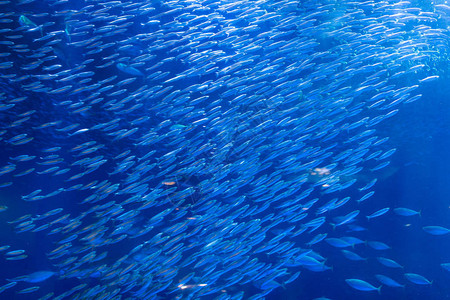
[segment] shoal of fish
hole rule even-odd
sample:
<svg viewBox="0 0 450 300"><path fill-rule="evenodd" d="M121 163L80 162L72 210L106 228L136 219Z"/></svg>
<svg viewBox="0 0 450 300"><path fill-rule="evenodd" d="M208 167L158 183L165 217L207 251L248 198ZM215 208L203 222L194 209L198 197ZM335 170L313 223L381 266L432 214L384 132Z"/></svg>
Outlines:
<svg viewBox="0 0 450 300"><path fill-rule="evenodd" d="M264 299L271 291L308 276L308 272L330 272L331 264L319 251L328 246L350 261L376 260L387 269L385 274L362 274L357 278L341 278L357 293L380 291L381 286L430 285L433 280L415 272L414 266L402 266L400 257L389 257L389 244L365 238L372 222L381 222L385 214L420 219L419 207L383 207L369 212L363 204L375 198L376 179L389 165L396 148L376 132L380 123L390 122L402 106L421 99L418 89L440 80L439 62L447 61L448 35L447 22L450 6L439 4L420 9L408 1L179 0L175 1L133 0L102 1L92 0L0 0L0 175L2 223L14 233L0 245L5 266L37 258L46 266L0 278L2 295L32 294L34 299ZM70 287L59 293L40 287L52 279ZM450 230L437 224L423 226L424 233L446 235ZM18 240L38 240L47 246L40 249L15 246ZM390 269L404 269L402 278L391 278ZM358 255L363 246L370 257ZM443 269L450 270L450 263L442 262Z"/></svg>

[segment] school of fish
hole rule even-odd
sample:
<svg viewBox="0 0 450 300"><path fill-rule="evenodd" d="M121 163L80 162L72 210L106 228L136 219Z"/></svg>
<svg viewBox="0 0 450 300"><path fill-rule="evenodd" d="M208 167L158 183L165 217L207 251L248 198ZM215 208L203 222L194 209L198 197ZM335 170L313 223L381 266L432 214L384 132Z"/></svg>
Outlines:
<svg viewBox="0 0 450 300"><path fill-rule="evenodd" d="M344 259L355 261L376 260L387 269L403 269L404 277L392 278L385 274L371 274L372 278L342 278L343 289L350 287L357 293L377 291L383 286L431 285L433 279L416 273L413 266L402 266L400 257L389 257L389 245L374 239L365 242L371 222L381 222L385 214L418 219L421 212L413 208L380 206L378 211L370 211L363 205L375 198L376 179L388 166L396 150L377 131L378 124L391 121L403 105L420 100L419 88L440 80L439 65L448 59L447 4L437 4L421 9L409 1L243 0L41 0L0 0L0 188L3 227L12 231L11 238L1 240L0 253L7 266L37 258L46 266L0 279L0 295L32 295L35 299L264 299L274 290L308 276L309 272L331 272L332 264L319 250L331 246ZM450 229L431 223L422 230L432 235L446 235ZM42 253L15 244L19 240L40 240ZM40 287L52 279L67 287L63 293ZM371 250L372 257L362 257L357 251L363 247ZM442 262L443 269L450 270L449 263Z"/></svg>

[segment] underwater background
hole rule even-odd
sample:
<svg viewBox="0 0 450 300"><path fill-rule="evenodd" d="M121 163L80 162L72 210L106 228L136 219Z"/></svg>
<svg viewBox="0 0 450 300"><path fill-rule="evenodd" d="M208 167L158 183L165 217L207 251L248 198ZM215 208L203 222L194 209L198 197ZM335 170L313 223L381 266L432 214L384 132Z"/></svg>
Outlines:
<svg viewBox="0 0 450 300"><path fill-rule="evenodd" d="M182 0L176 1L0 0L0 232L0 299L450 299L449 137L449 27L450 5L445 1L284 1Z"/></svg>

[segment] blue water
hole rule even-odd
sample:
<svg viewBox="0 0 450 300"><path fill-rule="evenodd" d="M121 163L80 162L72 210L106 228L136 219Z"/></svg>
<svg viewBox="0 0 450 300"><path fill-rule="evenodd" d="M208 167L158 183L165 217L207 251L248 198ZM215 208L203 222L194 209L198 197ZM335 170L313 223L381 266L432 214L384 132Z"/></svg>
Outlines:
<svg viewBox="0 0 450 300"><path fill-rule="evenodd" d="M450 272L440 265L450 262L450 235L430 235L422 227L435 226L449 228L450 188L449 128L448 15L450 8L443 3L389 1L386 6L379 2L277 1L203 1L199 4L188 1L109 1L29 1L14 2L0 0L0 204L1 240L0 263L0 299L248 299L260 295L260 299L450 299ZM358 237L363 243L340 248L329 245L329 238ZM363 291L346 283L349 278L363 280L382 290ZM375 274L387 275L405 286L399 289L378 283ZM417 285L405 279L405 272L423 275L431 284ZM405 217L393 213L398 206L420 211L420 215ZM327 202L351 197L347 203L320 213ZM404 268L389 268L377 262L377 256L392 259ZM395 148L395 154L379 161L366 158L377 151L384 153ZM354 252L367 260L356 262L343 257L342 249ZM49 278L27 279L20 278L41 271L55 272ZM389 245L389 250L374 250L366 242L379 241ZM389 212L369 220L365 217L386 207ZM354 166L362 168L349 176L339 173ZM421 93L422 97L411 103L393 103L397 98L404 102ZM374 195L359 204L356 200L373 190ZM370 128L376 131L360 139L352 140ZM375 124L376 118L392 112L393 116ZM21 155L36 156L28 162L15 158ZM364 191L359 190L376 178L375 186ZM310 243L318 234L327 235L321 242ZM312 269L299 253L315 261ZM368 149L356 164L350 159ZM325 218L316 229L309 223ZM300 275L290 283L285 282L300 270ZM356 216L345 222L341 220L353 212ZM309 194L299 201L295 199L310 189ZM63 210L50 216L42 217L58 208ZM8 251L24 250L24 257ZM387 102L371 108L381 98ZM351 231L351 226L360 226L362 231ZM347 152L350 158L337 159ZM263 250L273 240L274 247ZM385 136L390 139L376 146Z"/></svg>
<svg viewBox="0 0 450 300"><path fill-rule="evenodd" d="M298 280L285 290L277 289L269 299L301 299L325 296L332 299L406 299L448 299L450 295L448 285L449 275L447 271L440 267L440 263L449 261L450 241L445 237L430 236L423 231L421 227L431 224L441 224L445 227L449 225L448 209L450 192L448 188L450 160L448 154L450 120L446 117L450 111L446 103L449 90L442 80L421 91L425 95L423 100L405 108L396 116L396 120L387 126L379 126L390 138L389 143L399 149L390 165L397 168L394 174L379 182L371 203L365 203L371 211L381 207L409 207L421 211L421 217L398 217L391 212L383 217L382 221L371 221L371 237L384 241L392 247L388 255L404 265L404 270L393 270L387 273L382 273L385 269L377 261L365 262L350 262L337 253L329 252L334 270L325 274L309 272L302 280ZM372 273L385 274L404 284L403 271L411 271L434 279L432 286L417 286L407 285L407 288L398 288L383 287L380 295L375 292L355 295L355 291L341 282L340 278L354 276L369 280L372 276L362 277ZM360 253L364 257L364 252Z"/></svg>

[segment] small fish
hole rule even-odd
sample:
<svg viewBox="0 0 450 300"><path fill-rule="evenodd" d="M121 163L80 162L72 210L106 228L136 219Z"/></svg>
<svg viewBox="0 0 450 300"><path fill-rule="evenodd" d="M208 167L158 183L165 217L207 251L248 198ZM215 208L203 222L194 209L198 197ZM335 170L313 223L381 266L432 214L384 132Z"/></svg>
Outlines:
<svg viewBox="0 0 450 300"><path fill-rule="evenodd" d="M363 261L368 259L366 258L364 258L357 254L351 251L350 251L343 249L341 251L346 258L353 261Z"/></svg>
<svg viewBox="0 0 450 300"><path fill-rule="evenodd" d="M423 227L423 230L428 233L432 235L444 235L450 233L450 230L446 228L439 226L427 226Z"/></svg>
<svg viewBox="0 0 450 300"><path fill-rule="evenodd" d="M404 276L411 282L420 285L431 285L432 283L432 281L430 281L424 277L420 275L413 273L405 273Z"/></svg>
<svg viewBox="0 0 450 300"><path fill-rule="evenodd" d="M387 151L383 154L377 158L377 160L381 160L389 157L395 153L396 152L396 148L394 148L392 149Z"/></svg>
<svg viewBox="0 0 450 300"><path fill-rule="evenodd" d="M387 250L392 248L390 247L384 243L377 241L368 241L367 244L372 248L376 250Z"/></svg>
<svg viewBox="0 0 450 300"><path fill-rule="evenodd" d="M25 220L29 219L31 218L31 214L26 214L28 215L24 215L20 217L19 217L16 219L12 221L7 222L10 224L12 224L22 222ZM39 190L39 192L38 193L42 191L43 190Z"/></svg>
<svg viewBox="0 0 450 300"><path fill-rule="evenodd" d="M351 222L358 216L360 212L359 210L354 210L356 211L351 212L348 214L342 217L339 217L338 220L337 224L333 225L333 227L335 227L343 225Z"/></svg>
<svg viewBox="0 0 450 300"><path fill-rule="evenodd" d="M374 186L377 181L377 178L374 179L368 183L363 187L358 190L363 191L369 189Z"/></svg>
<svg viewBox="0 0 450 300"><path fill-rule="evenodd" d="M369 220L373 218L381 216L387 213L390 209L391 208L385 208L381 209L375 212L368 216L365 217Z"/></svg>
<svg viewBox="0 0 450 300"><path fill-rule="evenodd" d="M351 247L352 245L346 241L338 238L326 238L325 241L329 244L334 247L340 248Z"/></svg>
<svg viewBox="0 0 450 300"><path fill-rule="evenodd" d="M119 70L130 75L137 76L144 76L144 74L142 72L135 68L131 66L127 66L126 64L122 63L117 63L116 66Z"/></svg>
<svg viewBox="0 0 450 300"><path fill-rule="evenodd" d="M379 274L375 275L375 276L379 282L386 285L390 287L403 287L405 286L398 283L398 282L387 276Z"/></svg>
<svg viewBox="0 0 450 300"><path fill-rule="evenodd" d="M348 285L357 290L364 291L378 291L380 294L381 286L377 288L365 281L358 279L347 279L345 280Z"/></svg>
<svg viewBox="0 0 450 300"><path fill-rule="evenodd" d="M40 189L38 189L29 194L21 197L23 198L21 199L25 199L33 197L37 195L43 191Z"/></svg>
<svg viewBox="0 0 450 300"><path fill-rule="evenodd" d="M49 271L39 271L26 275L21 276L8 280L11 281L22 281L32 283L36 283L44 281L57 274L55 273L57 272Z"/></svg>
<svg viewBox="0 0 450 300"><path fill-rule="evenodd" d="M390 161L386 161L386 162L381 163L378 165L372 168L371 171L379 170L389 165L390 163Z"/></svg>
<svg viewBox="0 0 450 300"><path fill-rule="evenodd" d="M36 156L22 155L15 157L10 157L11 160L20 161L27 161L32 160L37 157Z"/></svg>
<svg viewBox="0 0 450 300"><path fill-rule="evenodd" d="M420 83L426 83L435 81L439 79L439 76L437 75L432 75L434 76L429 76L425 78L419 80Z"/></svg>
<svg viewBox="0 0 450 300"><path fill-rule="evenodd" d="M0 251L4 251L10 248L12 246L8 245L4 245L6 246L0 246Z"/></svg>
<svg viewBox="0 0 450 300"><path fill-rule="evenodd" d="M35 172L35 168L31 168L26 170L13 175L15 177L19 177L24 176L33 172L34 170Z"/></svg>
<svg viewBox="0 0 450 300"><path fill-rule="evenodd" d="M31 293L36 291L39 290L40 287L38 286L34 286L32 287L26 288L21 290L16 293L21 294Z"/></svg>
<svg viewBox="0 0 450 300"><path fill-rule="evenodd" d="M376 192L372 191L368 193L363 196L358 200L356 201L359 203L360 203L366 200L375 194L375 193Z"/></svg>
<svg viewBox="0 0 450 300"><path fill-rule="evenodd" d="M415 211L411 209L407 208L397 208L393 209L394 213L401 216L412 216L417 215L421 216L421 212L419 211Z"/></svg>
<svg viewBox="0 0 450 300"><path fill-rule="evenodd" d="M24 251L26 250L12 250L14 251L10 251L4 254L7 256L11 256L20 255L26 252Z"/></svg>
<svg viewBox="0 0 450 300"><path fill-rule="evenodd" d="M387 267L394 268L403 268L403 266L402 266L393 260L387 258L381 257L377 257L377 260L382 264Z"/></svg>
<svg viewBox="0 0 450 300"><path fill-rule="evenodd" d="M20 260L25 259L29 256L24 254L22 255L7 257L6 260Z"/></svg>
<svg viewBox="0 0 450 300"><path fill-rule="evenodd" d="M0 287L0 293L9 288L13 287L18 283L16 282L12 282L8 283Z"/></svg>
<svg viewBox="0 0 450 300"><path fill-rule="evenodd" d="M29 138L24 138L16 141L10 142L11 144L16 146L18 145L22 145L28 143L33 140L34 140L34 137L27 137Z"/></svg>
<svg viewBox="0 0 450 300"><path fill-rule="evenodd" d="M14 182L3 182L5 183L0 183L0 188L8 187L14 184L12 183Z"/></svg>

